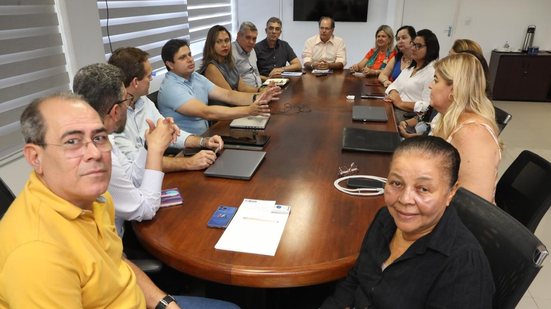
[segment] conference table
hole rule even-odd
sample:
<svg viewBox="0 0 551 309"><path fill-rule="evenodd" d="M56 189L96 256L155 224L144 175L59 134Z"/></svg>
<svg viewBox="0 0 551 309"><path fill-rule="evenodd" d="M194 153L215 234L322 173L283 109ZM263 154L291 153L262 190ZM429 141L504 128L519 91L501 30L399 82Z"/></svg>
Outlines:
<svg viewBox="0 0 551 309"><path fill-rule="evenodd" d="M362 175L387 176L391 154L341 151L343 127L352 127L386 131L397 131L392 105L381 100L361 99L361 94L371 88L375 91L381 91L376 79L360 78L342 70L322 77L307 73L300 77L291 77L278 101L270 103L272 114L265 130L261 132L272 137L264 149L267 155L250 181L208 177L201 171L176 172L165 174L163 188L179 188L183 198L183 205L160 209L153 220L133 224L136 235L145 248L164 263L184 273L206 280L236 286L270 288L309 286L337 280L344 277L357 259L362 240L375 214L385 204L382 196L358 197L339 192L332 184L338 177L339 168L355 164ZM275 201L292 207L275 256L269 256L218 250L213 248L225 230L206 227L208 221L219 205L239 206L245 198ZM386 106L389 122L352 122L351 111L354 104L361 105ZM229 135L236 132L229 128L229 121L219 121L203 135ZM347 100L346 95L355 95L355 100Z"/></svg>

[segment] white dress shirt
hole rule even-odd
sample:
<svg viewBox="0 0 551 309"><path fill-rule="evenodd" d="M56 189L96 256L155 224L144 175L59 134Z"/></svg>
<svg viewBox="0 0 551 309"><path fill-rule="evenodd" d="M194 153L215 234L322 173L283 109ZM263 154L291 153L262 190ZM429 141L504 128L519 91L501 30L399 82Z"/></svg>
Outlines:
<svg viewBox="0 0 551 309"><path fill-rule="evenodd" d="M434 61L433 61L420 70L414 75L412 76L414 68L407 68L402 71L396 80L389 85L385 92L389 94L391 90L397 90L402 101L409 102L414 102L419 105L428 105L430 102L430 96L431 90L429 89L429 85L434 78L435 71L434 66Z"/></svg>
<svg viewBox="0 0 551 309"><path fill-rule="evenodd" d="M160 119L164 119L164 118L155 106L153 102L146 96L141 96L135 103L134 108L128 107L127 112L127 119L124 131L121 133L113 133L112 135L115 143L123 154L130 160L135 160L140 150L144 148L145 144L145 132L149 127L145 119L151 119L155 124ZM170 146L172 147L179 148L184 148L185 141L191 134L180 129L180 134L176 142Z"/></svg>
<svg viewBox="0 0 551 309"><path fill-rule="evenodd" d="M118 234L122 237L124 233L124 228L123 224L125 220L134 220L136 221L149 220L153 218L160 206L160 199L162 183L164 176L163 172L155 170L145 169L147 155L147 151L142 147L138 152L134 161L128 160L115 143L113 143L112 156L112 172L108 190L111 194L114 202L116 216L115 221Z"/></svg>
<svg viewBox="0 0 551 309"><path fill-rule="evenodd" d="M326 42L321 41L319 34L308 39L305 44L302 56L303 63L315 61L319 61L323 60L329 63L335 63L339 62L343 64L343 68L346 64L346 47L343 39L337 36L333 36Z"/></svg>

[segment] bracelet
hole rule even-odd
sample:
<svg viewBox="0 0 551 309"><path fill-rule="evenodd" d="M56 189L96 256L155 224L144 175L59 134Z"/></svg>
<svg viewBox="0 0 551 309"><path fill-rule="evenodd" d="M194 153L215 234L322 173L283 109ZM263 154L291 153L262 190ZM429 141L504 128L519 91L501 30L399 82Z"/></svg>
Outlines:
<svg viewBox="0 0 551 309"><path fill-rule="evenodd" d="M163 309L167 307L170 303L175 302L175 301L174 297L170 295L166 295L166 296L162 298L156 306L155 309Z"/></svg>
<svg viewBox="0 0 551 309"><path fill-rule="evenodd" d="M200 147L204 148L204 142L205 138L203 137L202 136L199 143Z"/></svg>

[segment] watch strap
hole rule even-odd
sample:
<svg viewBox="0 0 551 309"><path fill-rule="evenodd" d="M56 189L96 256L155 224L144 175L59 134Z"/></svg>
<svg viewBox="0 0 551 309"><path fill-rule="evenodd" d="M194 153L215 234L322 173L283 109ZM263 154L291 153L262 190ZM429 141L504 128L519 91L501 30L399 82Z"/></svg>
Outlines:
<svg viewBox="0 0 551 309"><path fill-rule="evenodd" d="M165 309L170 303L175 302L175 298L170 295L166 295L166 296L162 298L156 306L155 309Z"/></svg>

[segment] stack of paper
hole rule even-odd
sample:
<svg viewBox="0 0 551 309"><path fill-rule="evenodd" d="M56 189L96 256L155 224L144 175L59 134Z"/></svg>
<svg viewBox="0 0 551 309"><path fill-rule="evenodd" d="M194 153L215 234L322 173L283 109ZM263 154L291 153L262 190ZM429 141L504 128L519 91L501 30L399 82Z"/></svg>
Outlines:
<svg viewBox="0 0 551 309"><path fill-rule="evenodd" d="M289 211L283 211L272 201L245 199L232 220L215 246L215 249L274 256L278 246L286 223L289 216Z"/></svg>
<svg viewBox="0 0 551 309"><path fill-rule="evenodd" d="M282 72L281 75L283 77L299 77L303 75L303 72L302 71L299 71L295 72Z"/></svg>

